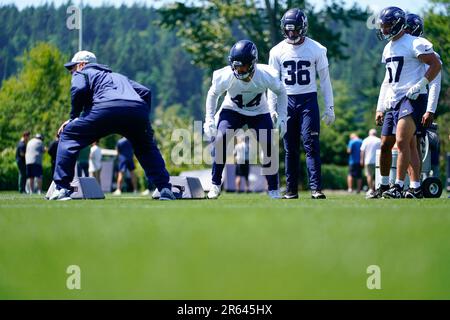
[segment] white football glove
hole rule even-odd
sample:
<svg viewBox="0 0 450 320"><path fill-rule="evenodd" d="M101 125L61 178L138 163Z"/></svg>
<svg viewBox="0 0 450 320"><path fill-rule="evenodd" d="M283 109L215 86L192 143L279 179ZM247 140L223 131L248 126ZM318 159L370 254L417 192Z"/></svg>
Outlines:
<svg viewBox="0 0 450 320"><path fill-rule="evenodd" d="M274 128L276 126L276 122L278 117L278 115L276 111L271 112L270 114Z"/></svg>
<svg viewBox="0 0 450 320"><path fill-rule="evenodd" d="M329 106L328 108L327 106L322 117L322 120L326 123L324 124L328 125L328 126L332 124L335 120L334 106Z"/></svg>
<svg viewBox="0 0 450 320"><path fill-rule="evenodd" d="M280 137L283 138L287 131L287 120L290 118L282 118L280 117L277 119L276 126L274 127L278 128L278 129L280 133Z"/></svg>
<svg viewBox="0 0 450 320"><path fill-rule="evenodd" d="M411 87L406 94L406 97L411 100L416 100L418 97L420 93L420 92L424 90L426 86L429 82L424 76L420 81Z"/></svg>
<svg viewBox="0 0 450 320"><path fill-rule="evenodd" d="M271 112L271 117L273 125L274 128L279 130L280 134L280 137L283 138L287 131L287 121L289 118L290 117L284 118L285 119L279 117L277 112L273 111L275 112Z"/></svg>
<svg viewBox="0 0 450 320"><path fill-rule="evenodd" d="M205 119L205 124L204 122L203 128L205 135L210 139L216 136L217 132L217 129L214 118L210 118L212 119Z"/></svg>

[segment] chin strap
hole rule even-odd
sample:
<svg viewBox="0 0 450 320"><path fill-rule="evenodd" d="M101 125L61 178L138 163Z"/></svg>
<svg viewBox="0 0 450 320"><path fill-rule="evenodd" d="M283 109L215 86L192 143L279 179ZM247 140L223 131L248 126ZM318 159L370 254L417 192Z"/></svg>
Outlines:
<svg viewBox="0 0 450 320"><path fill-rule="evenodd" d="M297 44L301 43L304 37L300 36L294 40L292 40L288 38L285 39L287 43L292 44Z"/></svg>

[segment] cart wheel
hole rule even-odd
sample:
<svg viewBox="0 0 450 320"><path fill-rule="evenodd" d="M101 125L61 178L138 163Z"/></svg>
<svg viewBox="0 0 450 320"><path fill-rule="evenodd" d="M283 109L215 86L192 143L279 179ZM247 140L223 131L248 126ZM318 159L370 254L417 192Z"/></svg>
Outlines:
<svg viewBox="0 0 450 320"><path fill-rule="evenodd" d="M422 185L423 193L425 198L439 198L441 195L443 190L442 183L439 178L433 177L428 177L430 178L426 178L422 183Z"/></svg>

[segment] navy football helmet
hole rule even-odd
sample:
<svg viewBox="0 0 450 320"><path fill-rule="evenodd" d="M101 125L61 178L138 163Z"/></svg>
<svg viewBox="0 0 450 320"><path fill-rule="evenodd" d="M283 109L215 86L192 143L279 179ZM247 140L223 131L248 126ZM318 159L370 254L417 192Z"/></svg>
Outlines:
<svg viewBox="0 0 450 320"><path fill-rule="evenodd" d="M308 23L306 15L298 8L290 9L283 15L280 25L283 35L288 43L294 44L300 42L302 38L306 35L308 27Z"/></svg>
<svg viewBox="0 0 450 320"><path fill-rule="evenodd" d="M387 7L381 11L378 21L379 27L377 35L380 40L390 40L401 32L405 28L406 16L405 12L401 9L397 7Z"/></svg>
<svg viewBox="0 0 450 320"><path fill-rule="evenodd" d="M405 30L410 34L417 37L421 36L423 33L424 27L424 23L421 17L415 14L410 13L406 15Z"/></svg>
<svg viewBox="0 0 450 320"><path fill-rule="evenodd" d="M236 78L240 80L246 79L254 72L258 59L258 52L255 44L248 40L241 40L234 44L230 51L228 59L230 65ZM248 69L244 73L240 73L236 68L247 65L248 65Z"/></svg>

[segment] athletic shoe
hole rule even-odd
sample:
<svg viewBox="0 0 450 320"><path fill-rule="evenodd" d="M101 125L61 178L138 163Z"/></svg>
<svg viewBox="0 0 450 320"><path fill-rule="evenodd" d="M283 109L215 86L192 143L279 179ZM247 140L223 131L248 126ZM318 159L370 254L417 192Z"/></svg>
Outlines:
<svg viewBox="0 0 450 320"><path fill-rule="evenodd" d="M417 187L419 188L410 188L404 192L404 198L413 199L421 199L425 196L423 196L423 191L421 187Z"/></svg>
<svg viewBox="0 0 450 320"><path fill-rule="evenodd" d="M176 200L176 198L172 191L168 188L164 188L160 191L160 195L159 200Z"/></svg>
<svg viewBox="0 0 450 320"><path fill-rule="evenodd" d="M378 188L371 194L366 196L366 199L377 199L382 198L382 193L390 189L389 185L384 185L380 184L379 188Z"/></svg>
<svg viewBox="0 0 450 320"><path fill-rule="evenodd" d="M211 187L210 191L208 192L207 197L209 199L216 199L218 198L220 194L221 188L219 185L216 185L212 184Z"/></svg>
<svg viewBox="0 0 450 320"><path fill-rule="evenodd" d="M116 189L112 194L118 196L122 194L121 190L120 189Z"/></svg>
<svg viewBox="0 0 450 320"><path fill-rule="evenodd" d="M399 199L404 197L403 196L402 194L403 188L399 186L401 185L396 184L393 186L388 190L382 193L382 197L385 198Z"/></svg>
<svg viewBox="0 0 450 320"><path fill-rule="evenodd" d="M283 196L282 198L285 199L298 199L299 197L298 193L296 192L287 191Z"/></svg>
<svg viewBox="0 0 450 320"><path fill-rule="evenodd" d="M311 198L314 199L326 199L326 197L322 192L321 190L312 190L311 193Z"/></svg>
<svg viewBox="0 0 450 320"><path fill-rule="evenodd" d="M279 190L278 189L276 190L269 190L268 193L269 197L273 199L281 199L281 195Z"/></svg>
<svg viewBox="0 0 450 320"><path fill-rule="evenodd" d="M49 199L49 200L53 200L62 201L72 200L72 198L70 196L72 192L68 189L62 188L60 189L55 189Z"/></svg>

